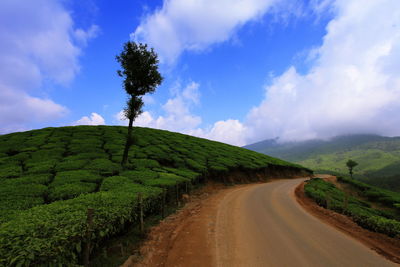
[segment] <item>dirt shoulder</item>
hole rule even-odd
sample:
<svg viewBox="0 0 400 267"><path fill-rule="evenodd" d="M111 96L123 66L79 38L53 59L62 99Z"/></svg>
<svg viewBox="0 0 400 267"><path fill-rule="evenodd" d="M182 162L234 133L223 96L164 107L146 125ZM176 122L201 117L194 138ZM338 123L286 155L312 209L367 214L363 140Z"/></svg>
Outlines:
<svg viewBox="0 0 400 267"><path fill-rule="evenodd" d="M400 240L398 239L389 237L385 235L367 230L359 226L348 217L346 216L324 208L319 206L313 201L305 195L304 188L304 181L295 190L296 199L301 206L310 213L324 222L334 227L362 243L386 258L391 261L400 264ZM335 179L331 177L325 177L330 181Z"/></svg>
<svg viewBox="0 0 400 267"><path fill-rule="evenodd" d="M141 247L138 255L133 255L122 265L125 267L167 266L213 266L214 258L213 254L215 223L218 204L228 192L244 185L240 185L232 187L225 186L221 184L209 183L190 196L190 199L185 206L175 213L169 216L151 229L147 239Z"/></svg>

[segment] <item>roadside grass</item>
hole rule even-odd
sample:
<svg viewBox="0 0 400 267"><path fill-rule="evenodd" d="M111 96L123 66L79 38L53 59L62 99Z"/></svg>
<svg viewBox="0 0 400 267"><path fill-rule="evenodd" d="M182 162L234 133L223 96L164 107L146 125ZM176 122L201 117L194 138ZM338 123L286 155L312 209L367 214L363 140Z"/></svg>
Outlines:
<svg viewBox="0 0 400 267"><path fill-rule="evenodd" d="M126 135L126 127L114 126L76 126L72 127L49 128L0 136L0 266L59 265L82 265L84 247L89 243L93 245L91 251L98 249L99 245L124 232L129 225L138 225L140 212L138 196L139 192L143 199L142 208L145 217L160 215L164 201L167 206L176 205L181 194L204 182L206 178L218 178L233 170L250 171L260 170L269 166L278 166L300 170L308 170L299 165L274 158L248 150L212 141L171 132L138 127L134 128L135 142L130 151L130 157L125 170L120 166ZM94 209L93 222L88 231L87 216L88 208Z"/></svg>

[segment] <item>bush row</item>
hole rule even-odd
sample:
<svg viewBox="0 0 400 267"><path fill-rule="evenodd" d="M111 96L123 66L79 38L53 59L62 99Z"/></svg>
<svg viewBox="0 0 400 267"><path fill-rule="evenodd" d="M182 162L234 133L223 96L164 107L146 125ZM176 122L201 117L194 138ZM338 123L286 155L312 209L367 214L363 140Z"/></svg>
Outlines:
<svg viewBox="0 0 400 267"><path fill-rule="evenodd" d="M339 176L338 181L352 185L353 187L357 189L360 194L365 197L372 201L382 203L380 204L386 205L392 207L397 207L397 204L400 204L400 193L395 192L383 189L370 185L366 184L354 179L351 179Z"/></svg>
<svg viewBox="0 0 400 267"><path fill-rule="evenodd" d="M330 183L318 178L314 178L305 184L305 191L306 195L315 200L319 205L347 215L351 217L356 223L365 228L373 231L383 233L392 237L400 237L400 222L395 219L395 215L390 212L375 209L370 207L369 203L360 200L352 196L347 196L345 194L342 190L340 190ZM347 205L346 202L346 197L347 197Z"/></svg>

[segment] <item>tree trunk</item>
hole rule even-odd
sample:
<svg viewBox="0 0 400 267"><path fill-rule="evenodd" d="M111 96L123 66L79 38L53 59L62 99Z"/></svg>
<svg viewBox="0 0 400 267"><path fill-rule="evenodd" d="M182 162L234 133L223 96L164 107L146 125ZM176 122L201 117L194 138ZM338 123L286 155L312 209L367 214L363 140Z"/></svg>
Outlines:
<svg viewBox="0 0 400 267"><path fill-rule="evenodd" d="M128 155L129 149L132 143L132 139L133 123L133 117L131 117L130 119L129 117L128 133L126 142L123 156L121 164L123 166L127 165L126 164L128 159Z"/></svg>

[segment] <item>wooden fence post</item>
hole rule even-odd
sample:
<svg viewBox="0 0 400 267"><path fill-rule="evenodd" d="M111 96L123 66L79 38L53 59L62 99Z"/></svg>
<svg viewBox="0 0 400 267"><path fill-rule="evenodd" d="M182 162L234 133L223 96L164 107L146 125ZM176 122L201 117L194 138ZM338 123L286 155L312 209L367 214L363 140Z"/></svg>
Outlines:
<svg viewBox="0 0 400 267"><path fill-rule="evenodd" d="M347 211L348 210L349 194L348 192L345 192L344 195L343 203L343 207L344 211Z"/></svg>
<svg viewBox="0 0 400 267"><path fill-rule="evenodd" d="M329 192L327 192L326 195L325 199L326 197L326 208L329 209L331 205L331 197Z"/></svg>
<svg viewBox="0 0 400 267"><path fill-rule="evenodd" d="M84 255L84 266L88 267L90 263L90 259L91 241L92 227L93 223L93 219L94 209L90 208L88 208L87 213L87 222L86 237L86 241Z"/></svg>
<svg viewBox="0 0 400 267"><path fill-rule="evenodd" d="M163 188L162 199L162 217L164 220L165 216L165 212L166 198L166 190L167 189Z"/></svg>
<svg viewBox="0 0 400 267"><path fill-rule="evenodd" d="M138 193L139 203L140 213L139 217L140 215L140 229L141 233L144 233L144 222L143 215L144 217L143 210L143 198L142 193Z"/></svg>
<svg viewBox="0 0 400 267"><path fill-rule="evenodd" d="M180 206L179 195L179 187L177 183L175 187L176 191L176 203L178 207Z"/></svg>

